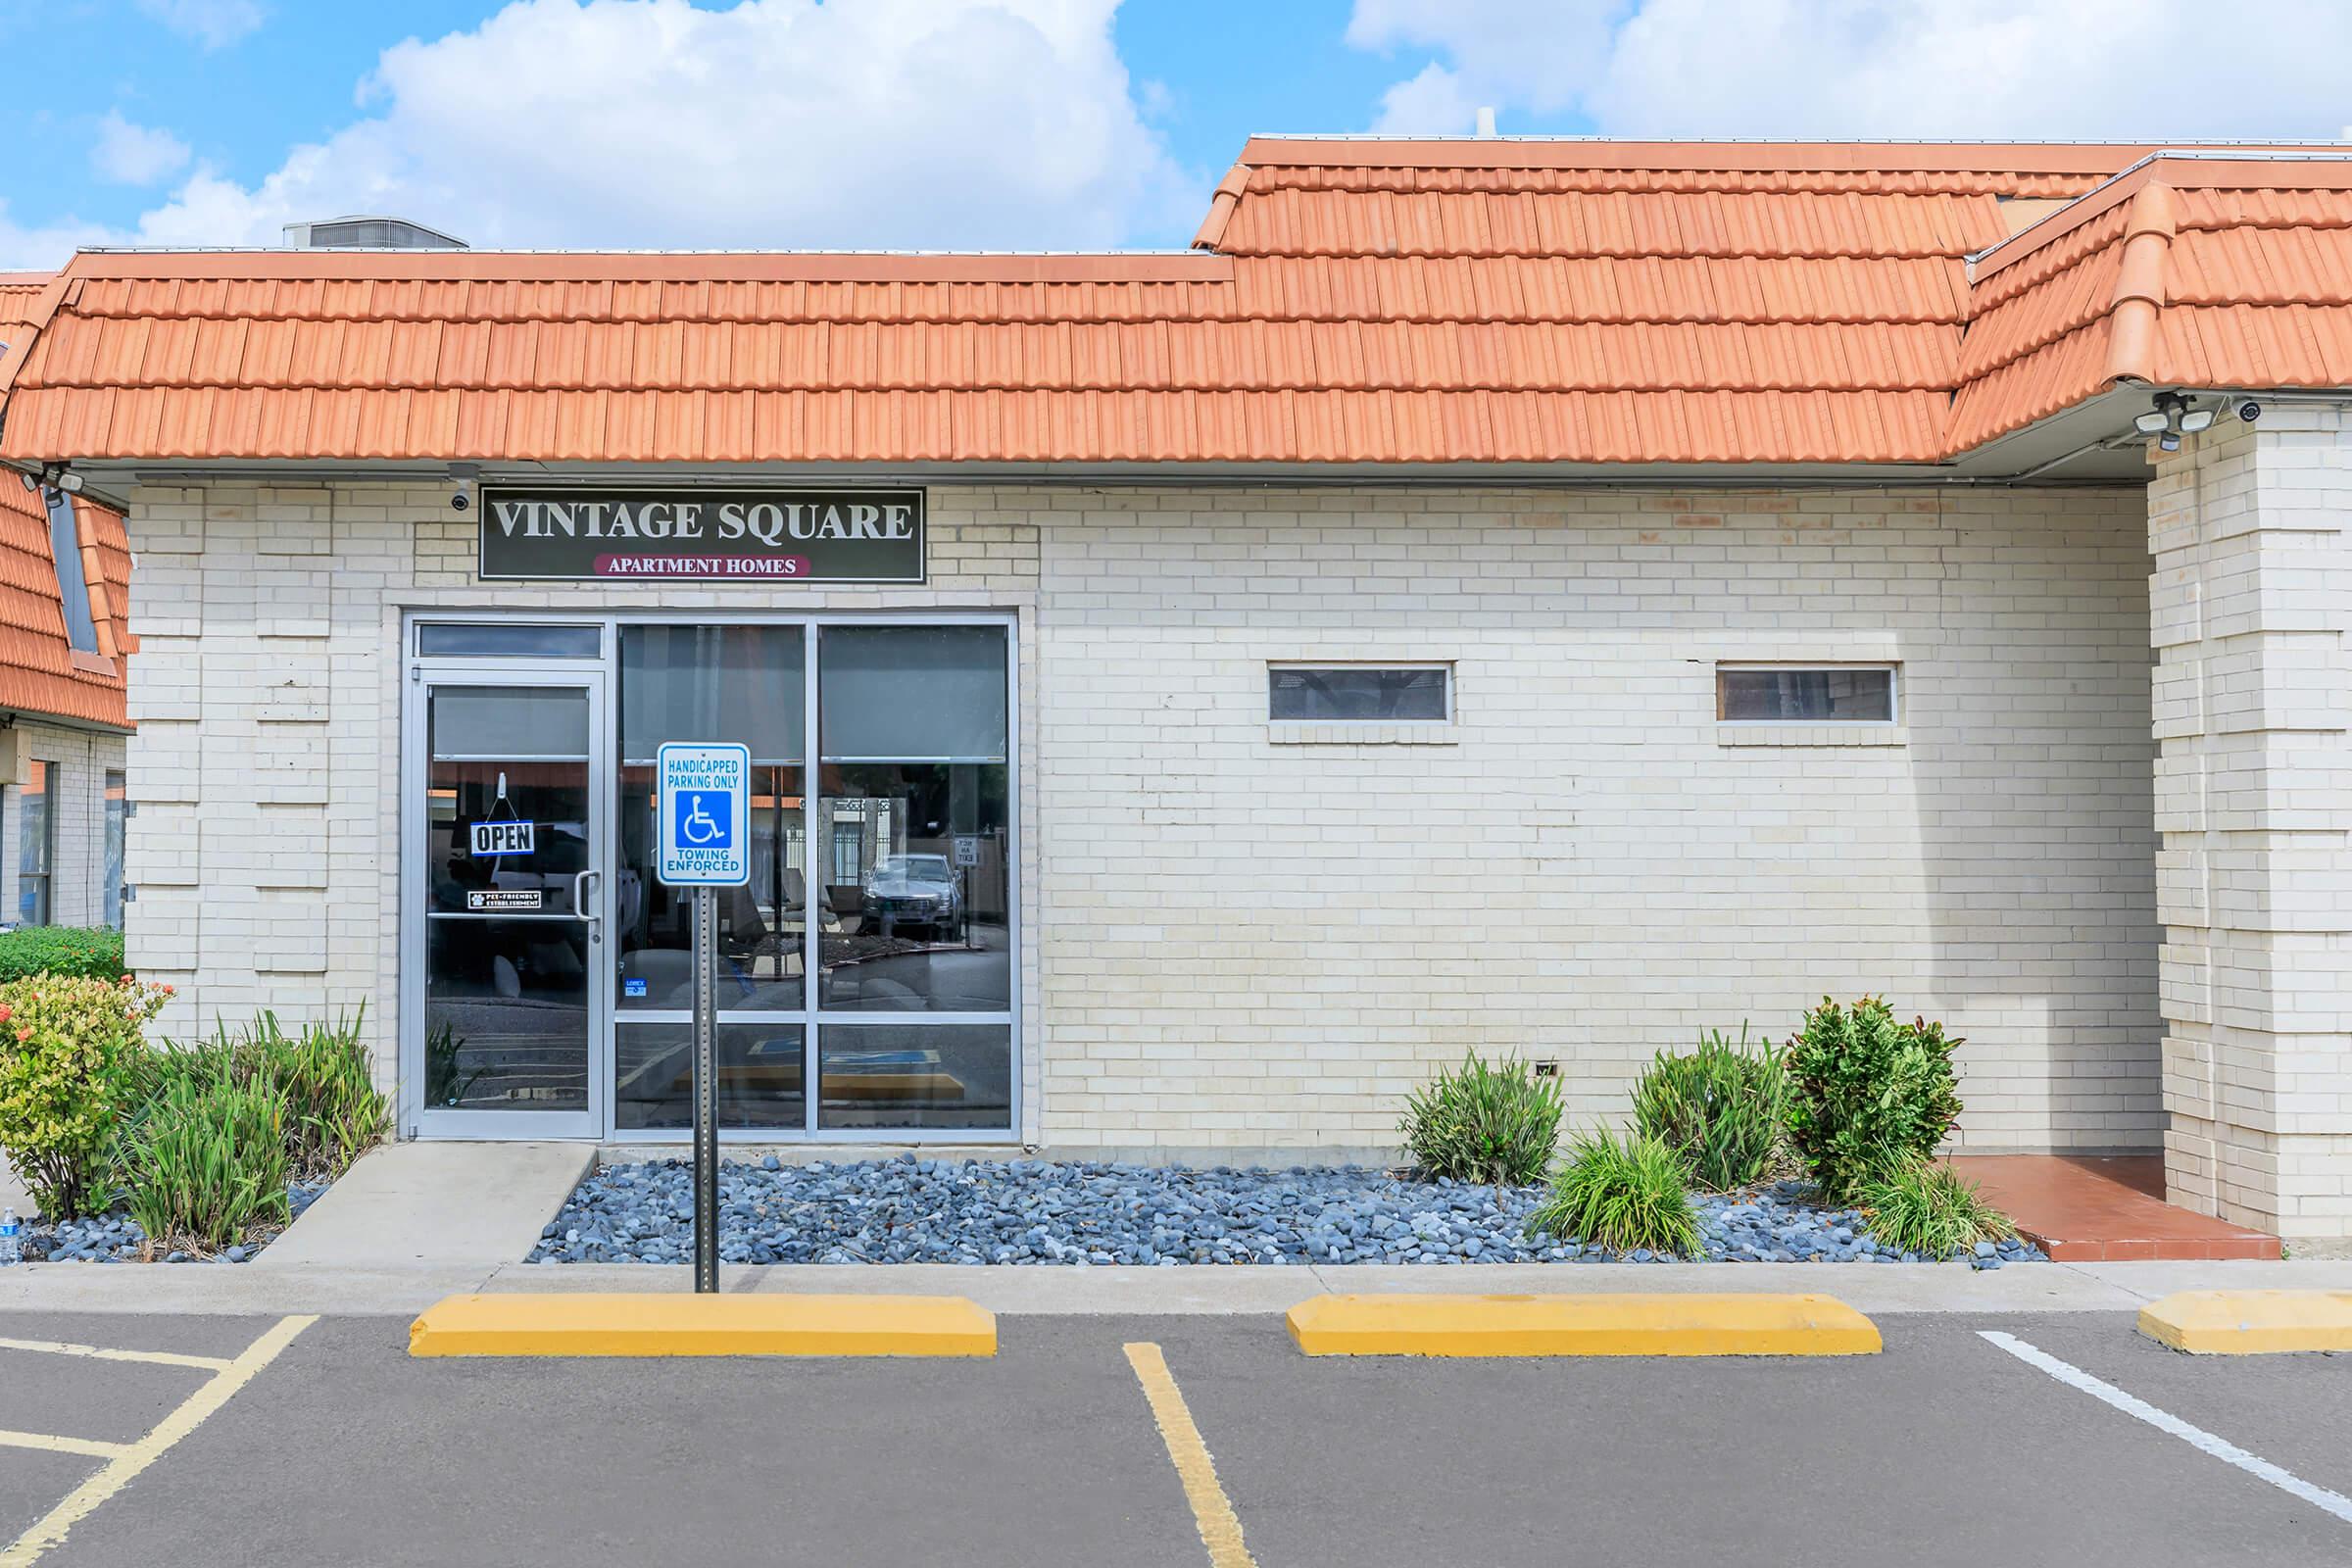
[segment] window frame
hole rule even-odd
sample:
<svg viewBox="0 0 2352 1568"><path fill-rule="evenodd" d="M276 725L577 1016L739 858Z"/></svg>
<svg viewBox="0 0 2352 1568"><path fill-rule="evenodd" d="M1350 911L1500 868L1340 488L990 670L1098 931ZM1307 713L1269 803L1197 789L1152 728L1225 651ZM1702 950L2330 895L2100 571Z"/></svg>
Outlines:
<svg viewBox="0 0 2352 1568"><path fill-rule="evenodd" d="M16 837L16 923L20 926L42 926L55 922L54 876L56 854L58 790L62 771L60 764L49 759L27 758L28 767L40 769L41 823L39 832L31 842L36 843L42 859L37 869L26 867L25 857L28 841L23 825L31 791L29 782L18 786L18 829ZM26 882L37 882L39 890L38 910L32 918L24 914Z"/></svg>
<svg viewBox="0 0 2352 1568"><path fill-rule="evenodd" d="M1718 661L1714 666L1714 720L1720 725L1741 728L1776 728L1832 727L1854 730L1893 730L1905 723L1904 679L1899 660L1845 660L1751 661ZM1817 716L1738 718L1727 715L1725 675L1747 673L1830 673L1842 671L1885 671L1887 676L1887 710L1885 716L1858 717Z"/></svg>
<svg viewBox="0 0 2352 1568"><path fill-rule="evenodd" d="M1407 726L1431 729L1449 727L1456 722L1458 711L1457 673L1453 660L1282 659L1265 661L1266 723L1277 726L1343 726L1354 728ZM1437 671L1442 675L1443 714L1438 717L1329 716L1307 717L1279 716L1274 710L1274 679L1284 671Z"/></svg>

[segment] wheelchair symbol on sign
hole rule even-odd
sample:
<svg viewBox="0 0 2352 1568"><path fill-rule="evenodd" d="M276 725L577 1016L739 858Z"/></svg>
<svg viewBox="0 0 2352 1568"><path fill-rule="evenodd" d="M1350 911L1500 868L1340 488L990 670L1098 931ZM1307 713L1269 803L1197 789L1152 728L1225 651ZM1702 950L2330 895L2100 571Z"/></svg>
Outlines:
<svg viewBox="0 0 2352 1568"><path fill-rule="evenodd" d="M702 846L710 844L725 837L725 827L704 809L705 797L698 794L689 797L691 810L679 819L679 833L682 840L689 845Z"/></svg>

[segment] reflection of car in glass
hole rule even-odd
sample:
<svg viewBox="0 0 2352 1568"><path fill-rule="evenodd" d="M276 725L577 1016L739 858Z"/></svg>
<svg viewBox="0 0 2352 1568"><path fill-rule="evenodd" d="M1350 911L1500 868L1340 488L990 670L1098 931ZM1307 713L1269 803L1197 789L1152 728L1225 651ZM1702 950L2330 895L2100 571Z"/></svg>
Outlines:
<svg viewBox="0 0 2352 1568"><path fill-rule="evenodd" d="M894 855L881 858L868 869L863 880L862 911L870 925L925 926L942 935L954 930L961 914L961 892L955 872L944 855Z"/></svg>

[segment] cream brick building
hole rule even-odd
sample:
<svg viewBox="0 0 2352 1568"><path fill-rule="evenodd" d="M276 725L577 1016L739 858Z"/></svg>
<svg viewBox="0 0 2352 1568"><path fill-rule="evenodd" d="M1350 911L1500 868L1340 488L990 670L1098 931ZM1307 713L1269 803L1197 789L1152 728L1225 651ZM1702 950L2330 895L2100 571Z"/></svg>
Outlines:
<svg viewBox="0 0 2352 1568"><path fill-rule="evenodd" d="M1617 1116L1640 1063L1713 1027L1778 1041L1821 996L1879 992L1963 1035L1964 1148L2166 1153L2177 1199L2295 1237L2352 1232L2352 1028L2345 670L2348 366L2238 352L2229 334L2278 304L2231 282L2276 227L2248 193L2334 191L2338 153L2249 161L2114 148L1704 148L1256 141L1186 255L978 258L90 253L70 267L37 338L9 355L4 460L65 462L126 506L135 569L129 937L140 968L180 988L172 1021L367 1011L382 1078L416 1136L679 1137L679 905L650 874L654 744L741 740L754 762L753 885L723 915L722 1095L733 1133L752 1140L999 1142L1160 1158L1385 1158L1404 1094L1469 1050L1549 1063L1581 1120Z"/></svg>

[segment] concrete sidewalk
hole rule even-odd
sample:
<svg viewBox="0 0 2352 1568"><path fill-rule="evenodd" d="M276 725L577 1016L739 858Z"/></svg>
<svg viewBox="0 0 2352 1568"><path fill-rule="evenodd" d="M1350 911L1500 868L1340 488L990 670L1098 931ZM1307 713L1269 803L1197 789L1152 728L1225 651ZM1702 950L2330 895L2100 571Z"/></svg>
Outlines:
<svg viewBox="0 0 2352 1568"><path fill-rule="evenodd" d="M241 1266L273 1274L319 1268L361 1271L453 1270L476 1273L525 1257L542 1231L596 1162L596 1147L582 1143L495 1143L407 1142L382 1145L368 1152L252 1263Z"/></svg>
<svg viewBox="0 0 2352 1568"><path fill-rule="evenodd" d="M1279 1313L1319 1293L1465 1292L1821 1293L1868 1313L2128 1312L2174 1291L2200 1289L2352 1289L2352 1261L2162 1261L2083 1264L2022 1264L1984 1273L1959 1265L1780 1264L1175 1266L1132 1269L966 1265L786 1265L722 1269L728 1292L960 1295L1001 1315L1214 1316ZM411 1315L447 1296L475 1292L687 1291L691 1278L686 1266L439 1263L410 1267L359 1267L312 1263L266 1267L246 1265L30 1264L0 1270L0 1310L92 1313L308 1313Z"/></svg>

